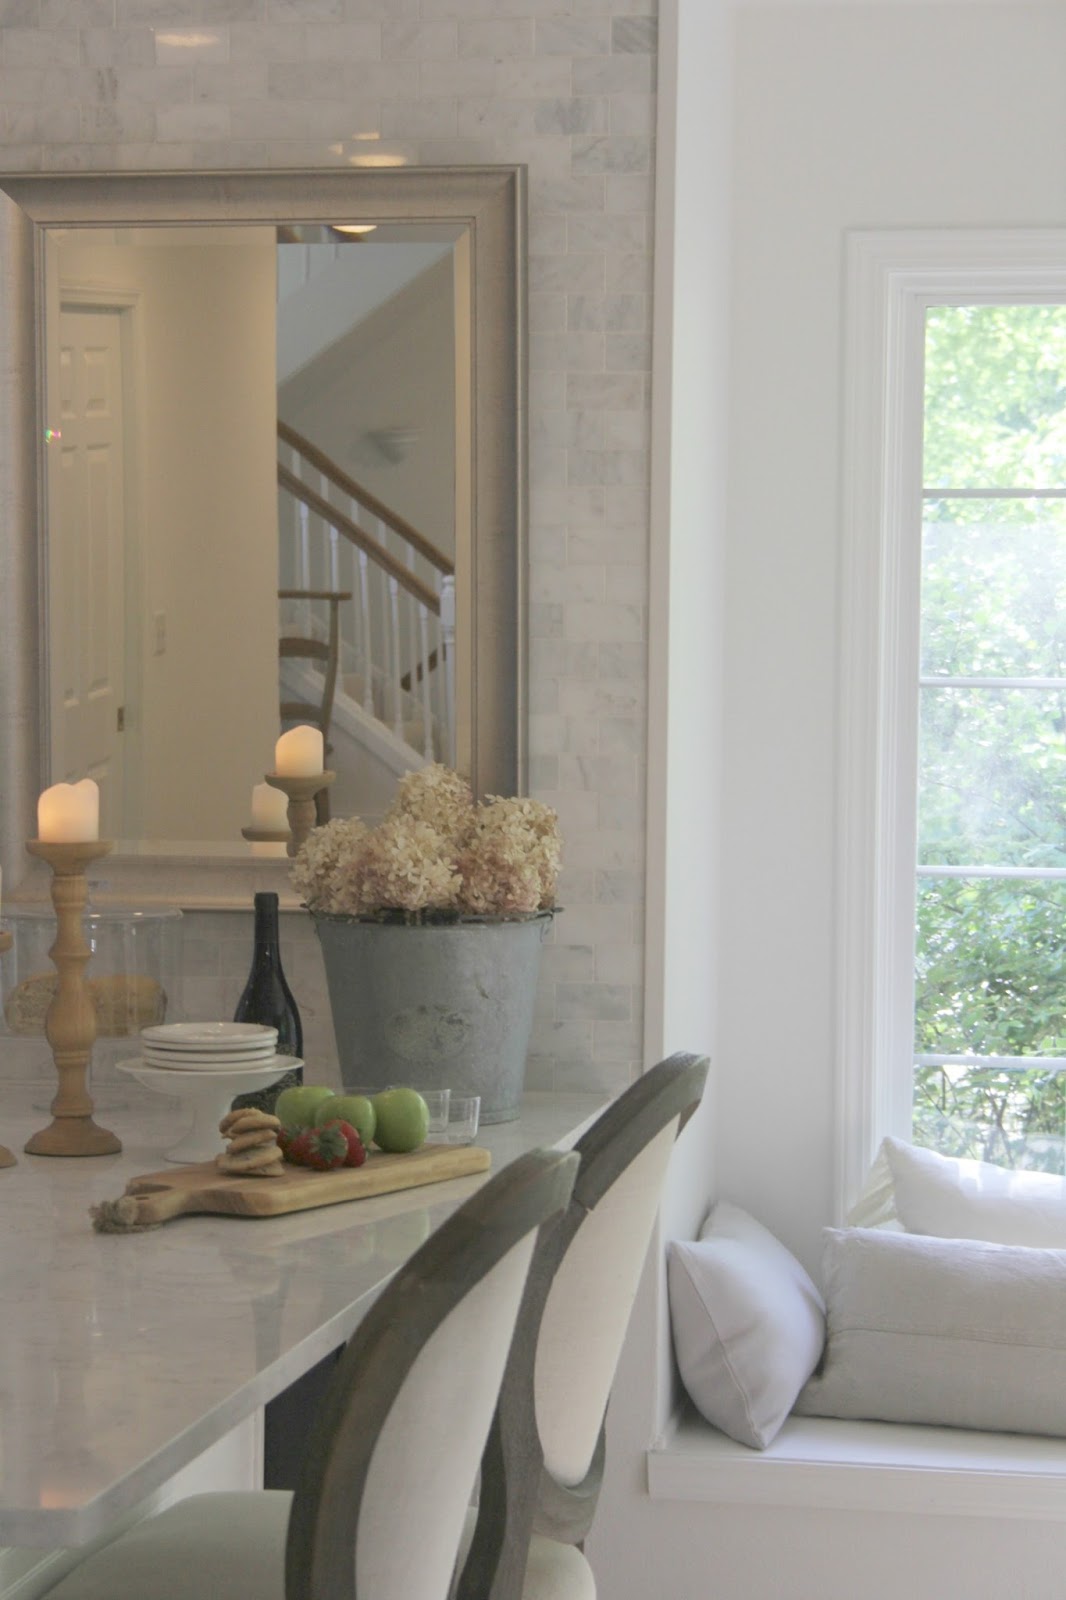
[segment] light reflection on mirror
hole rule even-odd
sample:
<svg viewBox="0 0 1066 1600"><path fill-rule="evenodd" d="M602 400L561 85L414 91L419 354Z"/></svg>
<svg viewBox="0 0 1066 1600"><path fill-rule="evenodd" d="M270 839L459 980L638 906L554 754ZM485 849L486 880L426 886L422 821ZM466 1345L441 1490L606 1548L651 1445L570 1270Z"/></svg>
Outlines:
<svg viewBox="0 0 1066 1600"><path fill-rule="evenodd" d="M338 774L327 801L334 815L378 815L391 797L397 775L426 759L452 759L452 716L447 623L458 519L470 517L469 452L463 407L470 353L463 347L461 227L392 223L356 236L318 225L48 229L45 242L50 781L92 775L101 784L102 834L124 840L235 842L250 819L250 791L272 767L275 739L293 721L315 721L334 672L327 764ZM281 637L311 640L313 653L278 652Z"/></svg>

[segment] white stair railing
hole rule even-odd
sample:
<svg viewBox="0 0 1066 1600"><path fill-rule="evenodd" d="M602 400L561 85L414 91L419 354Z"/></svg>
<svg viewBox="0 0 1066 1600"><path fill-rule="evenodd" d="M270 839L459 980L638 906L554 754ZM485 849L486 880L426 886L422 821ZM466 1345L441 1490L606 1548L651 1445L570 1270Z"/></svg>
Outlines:
<svg viewBox="0 0 1066 1600"><path fill-rule="evenodd" d="M456 758L454 683L455 635L455 579L453 573L442 578L440 619L441 627L441 655L437 682L440 699L440 724L444 732L444 754L441 759L454 768Z"/></svg>
<svg viewBox="0 0 1066 1600"><path fill-rule="evenodd" d="M279 577L281 586L350 592L352 598L340 606L339 694L352 689L364 713L375 718L424 759L454 763L454 565L410 526L284 425L279 423ZM329 624L328 600L287 601L286 624L296 621L308 636L326 638Z"/></svg>

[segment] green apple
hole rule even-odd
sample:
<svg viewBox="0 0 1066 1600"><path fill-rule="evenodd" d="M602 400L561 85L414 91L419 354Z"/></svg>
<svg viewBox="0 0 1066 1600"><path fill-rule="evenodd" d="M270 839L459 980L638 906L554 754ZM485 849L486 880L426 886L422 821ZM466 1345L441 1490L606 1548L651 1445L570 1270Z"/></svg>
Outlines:
<svg viewBox="0 0 1066 1600"><path fill-rule="evenodd" d="M316 1112L322 1102L336 1098L331 1087L304 1084L293 1086L282 1091L277 1097L274 1112L286 1130L315 1125Z"/></svg>
<svg viewBox="0 0 1066 1600"><path fill-rule="evenodd" d="M357 1131L365 1147L369 1145L375 1133L376 1115L372 1101L368 1096L357 1094L341 1094L320 1102L315 1115L316 1126L334 1120L344 1120Z"/></svg>
<svg viewBox="0 0 1066 1600"><path fill-rule="evenodd" d="M372 1102L376 1120L374 1141L383 1152L404 1153L415 1150L425 1141L429 1124L429 1112L426 1102L416 1090L406 1087L393 1087L375 1094Z"/></svg>

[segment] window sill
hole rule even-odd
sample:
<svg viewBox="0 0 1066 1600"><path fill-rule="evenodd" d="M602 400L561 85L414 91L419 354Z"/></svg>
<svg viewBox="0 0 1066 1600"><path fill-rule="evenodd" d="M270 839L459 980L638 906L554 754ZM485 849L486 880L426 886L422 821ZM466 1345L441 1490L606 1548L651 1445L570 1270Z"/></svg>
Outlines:
<svg viewBox="0 0 1066 1600"><path fill-rule="evenodd" d="M889 1423L790 1417L768 1450L754 1451L729 1439L690 1411L683 1413L661 1444L647 1452L648 1491L652 1500L765 1505L1059 1521L1066 1522L1066 1440Z"/></svg>

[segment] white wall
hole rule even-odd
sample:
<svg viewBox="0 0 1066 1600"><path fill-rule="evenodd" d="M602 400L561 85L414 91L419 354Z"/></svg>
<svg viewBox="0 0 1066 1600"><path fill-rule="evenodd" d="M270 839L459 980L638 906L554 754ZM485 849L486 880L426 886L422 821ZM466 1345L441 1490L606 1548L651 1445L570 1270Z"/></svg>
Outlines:
<svg viewBox="0 0 1066 1600"><path fill-rule="evenodd" d="M272 765L277 728L277 580L276 433L274 390L274 256L271 229L259 244L166 251L165 298L157 311L153 345L174 387L159 402L151 452L156 535L147 611L153 612L153 592L176 608L168 624L168 654L147 663L159 669L153 689L156 706L147 751L147 823L157 822L159 838L238 838L249 816L251 788ZM181 832L192 817L203 831ZM214 816L203 816L205 788ZM212 774L206 786L200 763Z"/></svg>
<svg viewBox="0 0 1066 1600"><path fill-rule="evenodd" d="M664 1550L667 1517L647 1499L642 1454L665 1425L679 1398L670 1349L665 1277L665 1240L695 1235L710 1203L714 1171L721 1060L719 971L723 930L719 913L723 847L721 826L725 561L729 538L728 501L732 81L730 7L715 0L668 0L660 7L649 642L648 870L646 927L645 1056L648 1065L676 1049L708 1053L713 1061L703 1103L678 1141L617 1378L609 1420L609 1451L598 1513L587 1547L603 1600L656 1593L679 1600L663 1572L686 1561L686 1549Z"/></svg>

